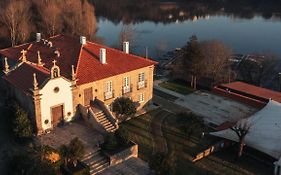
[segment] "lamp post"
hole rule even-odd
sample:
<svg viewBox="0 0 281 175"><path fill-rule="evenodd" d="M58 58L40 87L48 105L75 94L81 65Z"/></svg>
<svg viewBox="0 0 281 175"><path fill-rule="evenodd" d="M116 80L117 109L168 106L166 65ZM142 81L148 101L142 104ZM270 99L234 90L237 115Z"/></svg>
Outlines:
<svg viewBox="0 0 281 175"><path fill-rule="evenodd" d="M281 90L281 72L279 72L278 75L278 86L280 92Z"/></svg>

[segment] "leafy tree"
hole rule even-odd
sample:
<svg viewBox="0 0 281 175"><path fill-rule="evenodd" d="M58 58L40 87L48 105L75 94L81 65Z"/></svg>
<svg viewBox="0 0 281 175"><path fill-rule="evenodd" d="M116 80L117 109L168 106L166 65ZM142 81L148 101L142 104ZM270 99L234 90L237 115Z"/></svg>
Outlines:
<svg viewBox="0 0 281 175"><path fill-rule="evenodd" d="M113 108L113 112L115 112L117 114L117 118L122 119L123 117L123 119L133 115L136 113L136 107L134 103L130 98L124 97L120 97L116 99L115 99L113 103L112 104Z"/></svg>
<svg viewBox="0 0 281 175"><path fill-rule="evenodd" d="M17 104L15 103L13 106L14 113L12 125L13 129L13 132L17 139L23 140L31 138L33 133L32 130L32 124L28 117L27 113Z"/></svg>
<svg viewBox="0 0 281 175"><path fill-rule="evenodd" d="M8 164L8 174L11 175L39 175L37 174L52 175L57 174L54 168L48 161L42 160L37 157L35 157L30 154L20 154L12 156Z"/></svg>
<svg viewBox="0 0 281 175"><path fill-rule="evenodd" d="M67 164L73 164L74 166L75 167L77 163L77 160L83 156L85 151L85 148L83 143L76 137L77 138L72 139L68 145L62 145L60 148L60 153L61 155L64 159L64 165L67 166Z"/></svg>
<svg viewBox="0 0 281 175"><path fill-rule="evenodd" d="M196 36L197 35L193 35L190 39L185 49L183 64L184 68L187 72L187 74L191 74L191 87L195 89L197 88L197 80L203 73L205 66L204 68L204 63L203 61L204 57L201 50L200 45Z"/></svg>
<svg viewBox="0 0 281 175"><path fill-rule="evenodd" d="M201 133L202 127L203 129L204 124L203 120L199 117L195 115L192 113L180 113L178 114L177 115L177 121L182 132L183 132L187 135L188 139L190 139L192 135L196 134L197 133Z"/></svg>
<svg viewBox="0 0 281 175"><path fill-rule="evenodd" d="M238 157L241 157L243 153L243 149L245 144L245 138L249 131L250 127L250 125L247 120L240 120L235 126L230 129L232 130L237 134L239 141Z"/></svg>

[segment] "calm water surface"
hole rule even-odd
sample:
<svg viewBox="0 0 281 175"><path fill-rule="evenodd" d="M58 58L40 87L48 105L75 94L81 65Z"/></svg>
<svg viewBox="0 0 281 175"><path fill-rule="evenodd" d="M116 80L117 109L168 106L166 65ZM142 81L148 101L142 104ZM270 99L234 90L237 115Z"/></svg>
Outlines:
<svg viewBox="0 0 281 175"><path fill-rule="evenodd" d="M256 15L250 19L234 18L233 16L219 15L214 15L206 18L200 18L194 21L190 19L185 20L181 22L176 21L168 23L159 22L157 23L146 20L139 22L129 24L136 30L137 36L136 46L133 51L134 52L140 55L144 55L145 51L145 47L148 47L150 57L157 59L158 55L157 49L161 44L161 47L168 51L178 47L182 47L191 35L196 34L199 40L220 40L232 48L235 53L242 53L246 54L253 53L271 52L281 57L281 19L272 18L266 19L258 15ZM105 40L105 44L112 46L116 45L118 42L118 37L123 25L124 25L122 21L116 22L114 23L105 17L98 17L98 25L99 29L97 35L101 37Z"/></svg>

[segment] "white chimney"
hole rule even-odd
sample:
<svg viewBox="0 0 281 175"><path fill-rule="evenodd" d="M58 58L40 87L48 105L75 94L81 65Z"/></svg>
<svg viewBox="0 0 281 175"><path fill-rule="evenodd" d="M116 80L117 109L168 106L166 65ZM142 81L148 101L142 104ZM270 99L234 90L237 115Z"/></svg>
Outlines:
<svg viewBox="0 0 281 175"><path fill-rule="evenodd" d="M123 52L127 53L128 55L129 53L129 43L130 42L127 41L123 42Z"/></svg>
<svg viewBox="0 0 281 175"><path fill-rule="evenodd" d="M101 48L100 51L100 61L102 64L106 64L106 49L105 48Z"/></svg>
<svg viewBox="0 0 281 175"><path fill-rule="evenodd" d="M36 33L36 42L40 42L41 38L41 33Z"/></svg>
<svg viewBox="0 0 281 175"><path fill-rule="evenodd" d="M86 37L84 36L80 36L80 44L85 45L86 43Z"/></svg>

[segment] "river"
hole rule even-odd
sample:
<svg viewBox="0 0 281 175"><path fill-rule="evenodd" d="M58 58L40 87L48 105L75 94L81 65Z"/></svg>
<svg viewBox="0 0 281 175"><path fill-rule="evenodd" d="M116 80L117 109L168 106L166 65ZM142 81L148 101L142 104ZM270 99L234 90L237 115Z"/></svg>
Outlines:
<svg viewBox="0 0 281 175"><path fill-rule="evenodd" d="M203 8L197 3L160 2L151 4L147 2L142 5L130 4L130 7L112 3L109 10L108 4L103 4L100 2L96 2L97 15L98 19L98 28L97 36L102 37L106 45L115 46L118 44L120 31L124 25L130 26L135 32L133 52L139 55L144 55L146 46L148 50L149 57L156 59L161 55L163 51L168 51L185 45L191 35L196 34L199 40L219 40L223 42L232 49L234 53L240 53L245 54L269 52L281 58L281 21L279 11L275 9L265 11L255 10L254 8L247 11L243 10L237 12L228 6L232 5L223 3L214 7L209 5Z"/></svg>

